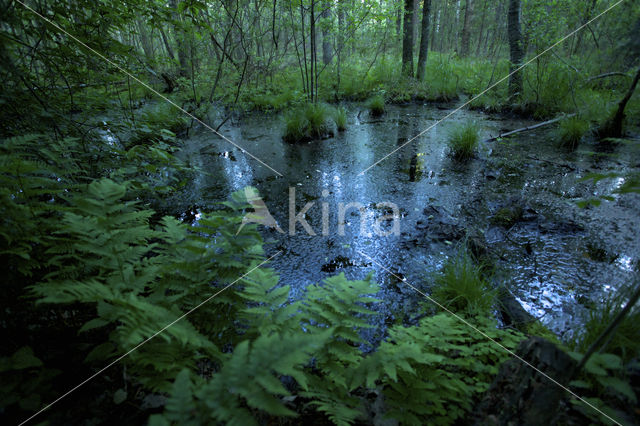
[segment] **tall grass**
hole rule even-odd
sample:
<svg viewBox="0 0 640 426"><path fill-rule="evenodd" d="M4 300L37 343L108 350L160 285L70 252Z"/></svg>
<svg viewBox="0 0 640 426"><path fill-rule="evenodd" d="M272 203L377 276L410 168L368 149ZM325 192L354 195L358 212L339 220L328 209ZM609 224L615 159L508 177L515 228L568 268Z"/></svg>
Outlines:
<svg viewBox="0 0 640 426"><path fill-rule="evenodd" d="M594 308L590 309L584 324L582 332L574 338L574 349L579 352L584 353L608 326L621 310L627 299L621 295L614 295L606 298ZM625 318L620 324L608 342L606 342L602 352L611 353L618 355L624 360L627 361L640 355L640 309L636 306Z"/></svg>
<svg viewBox="0 0 640 426"><path fill-rule="evenodd" d="M456 255L448 260L440 273L436 276L435 287L432 294L435 299L455 312L484 313L490 312L495 301L497 293L483 276L482 267L476 264L470 254L462 248Z"/></svg>
<svg viewBox="0 0 640 426"><path fill-rule="evenodd" d="M285 132L283 138L286 142L302 142L332 136L334 135L337 127L335 110L326 104L318 103L312 103L300 108L293 109L285 115ZM340 124L346 125L346 111L344 114L344 122Z"/></svg>
<svg viewBox="0 0 640 426"><path fill-rule="evenodd" d="M347 124L347 113L345 107L340 106L333 109L333 119L336 125L338 131L342 131L346 130Z"/></svg>
<svg viewBox="0 0 640 426"><path fill-rule="evenodd" d="M459 125L453 128L449 135L448 143L451 155L456 161L466 161L473 157L475 153L479 140L479 132L477 126L472 122L467 122L467 123Z"/></svg>
<svg viewBox="0 0 640 426"><path fill-rule="evenodd" d="M572 117L561 121L558 127L557 134L558 142L561 147L567 148L572 150L576 148L590 127L588 122L578 117Z"/></svg>
<svg viewBox="0 0 640 426"><path fill-rule="evenodd" d="M377 95L368 100L367 104L367 108L369 109L371 116L378 117L384 114L385 110L385 101L383 95Z"/></svg>

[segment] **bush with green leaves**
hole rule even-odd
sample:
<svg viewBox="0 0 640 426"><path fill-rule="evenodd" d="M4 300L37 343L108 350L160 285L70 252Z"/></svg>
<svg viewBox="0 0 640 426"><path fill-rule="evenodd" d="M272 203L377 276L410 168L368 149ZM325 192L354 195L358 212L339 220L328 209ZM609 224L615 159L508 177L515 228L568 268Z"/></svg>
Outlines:
<svg viewBox="0 0 640 426"><path fill-rule="evenodd" d="M466 122L466 123L456 125L450 132L448 142L451 155L456 161L466 161L472 158L475 154L479 140L479 131L477 126L472 122Z"/></svg>
<svg viewBox="0 0 640 426"><path fill-rule="evenodd" d="M557 133L558 142L560 146L572 150L576 148L589 129L589 123L586 121L578 117L571 117L560 122Z"/></svg>

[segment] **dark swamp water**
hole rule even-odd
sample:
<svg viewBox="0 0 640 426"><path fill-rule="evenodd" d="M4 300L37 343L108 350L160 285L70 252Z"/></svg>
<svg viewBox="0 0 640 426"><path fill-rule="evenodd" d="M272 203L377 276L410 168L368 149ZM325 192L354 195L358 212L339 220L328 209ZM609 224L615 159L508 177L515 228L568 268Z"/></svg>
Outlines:
<svg viewBox="0 0 640 426"><path fill-rule="evenodd" d="M640 156L627 145L616 146L614 152L595 154L596 144L587 140L574 153L562 151L555 145L552 126L520 134L495 142L482 143L476 158L462 166L449 159L446 139L452 125L474 119L481 130L481 140L534 123L471 111L460 111L365 173L359 173L451 111L455 106L389 106L383 118L373 119L357 105L349 108L349 128L333 138L296 145L282 142L283 122L280 116L251 114L225 126L223 134L281 173L281 177L205 129L192 131L179 156L206 172L192 182L179 204L205 210L228 198L230 193L250 185L256 187L270 212L283 230L288 231L290 188L295 188L296 214L308 203L314 203L307 212L306 219L317 235L309 236L299 224L293 236L263 227L267 255L282 251L269 265L280 273L281 283L291 285L293 298L298 298L308 285L343 271L349 279L363 279L371 270L381 287L379 298L380 325L398 320L408 321L426 299L383 269L377 262L428 294L436 271L454 254L465 235L483 235L494 258L498 259L496 281L505 282L524 307L562 338L577 330L587 309L595 305L607 293L630 281L640 268L640 196L633 194L615 195L615 200L596 207L578 208L577 200L610 193L625 181L621 178L597 182L579 180L589 173L621 172L640 169ZM399 208L400 235L362 235L360 227L361 214L366 214L365 231L371 232L375 220L390 212L375 205L382 202L395 203ZM338 205L354 202L365 207L349 209L343 219L344 235L339 235ZM523 212L517 221L506 224L496 220L505 207ZM323 202L329 207L329 233L322 236Z"/></svg>

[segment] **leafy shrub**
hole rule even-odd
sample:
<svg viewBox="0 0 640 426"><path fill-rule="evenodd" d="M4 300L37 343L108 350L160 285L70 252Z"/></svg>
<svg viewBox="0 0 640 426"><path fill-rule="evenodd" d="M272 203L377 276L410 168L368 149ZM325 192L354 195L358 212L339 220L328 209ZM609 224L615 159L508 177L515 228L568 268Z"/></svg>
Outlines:
<svg viewBox="0 0 640 426"><path fill-rule="evenodd" d="M572 150L576 148L585 134L589 129L589 123L578 117L572 117L565 120L562 120L558 129L558 139L559 145Z"/></svg>
<svg viewBox="0 0 640 426"><path fill-rule="evenodd" d="M466 161L473 157L479 141L479 132L477 126L472 122L468 122L461 125L457 125L450 133L448 141L451 154L454 159L458 161Z"/></svg>
<svg viewBox="0 0 640 426"><path fill-rule="evenodd" d="M486 313L490 312L495 302L496 292L483 276L482 268L475 263L471 255L462 248L456 255L448 260L440 273L436 276L433 297L441 303L455 312Z"/></svg>
<svg viewBox="0 0 640 426"><path fill-rule="evenodd" d="M285 115L285 133L283 137L285 141L294 143L312 140L334 135L336 124L330 107L325 104L314 103L294 110Z"/></svg>
<svg viewBox="0 0 640 426"><path fill-rule="evenodd" d="M384 97L380 95L376 95L370 99L367 103L367 108L369 109L371 116L377 117L383 115L385 111L385 104Z"/></svg>

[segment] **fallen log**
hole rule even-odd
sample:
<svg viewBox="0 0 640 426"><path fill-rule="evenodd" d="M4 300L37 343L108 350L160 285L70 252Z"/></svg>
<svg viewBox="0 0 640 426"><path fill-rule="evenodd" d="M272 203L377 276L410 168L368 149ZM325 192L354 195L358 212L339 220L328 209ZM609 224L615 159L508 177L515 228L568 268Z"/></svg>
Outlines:
<svg viewBox="0 0 640 426"><path fill-rule="evenodd" d="M527 312L517 300L513 294L505 287L501 286L498 291L498 295L497 299L498 303L498 309L504 326L508 327L512 327L518 330L526 333L528 330L528 326L535 322L537 319Z"/></svg>
<svg viewBox="0 0 640 426"><path fill-rule="evenodd" d="M552 124L567 118L570 118L576 115L575 113L560 117L533 125L513 130L485 140L484 142L491 142L508 136L522 132L529 131L542 127Z"/></svg>

